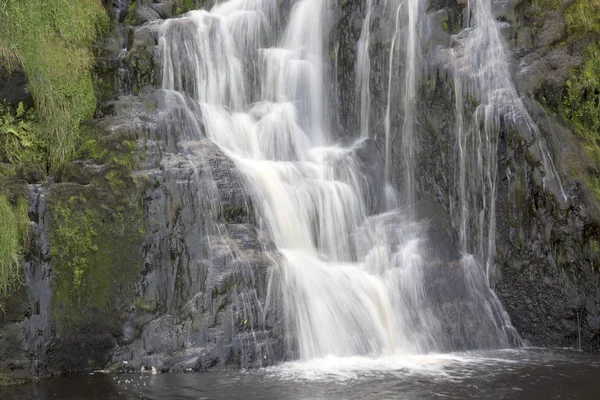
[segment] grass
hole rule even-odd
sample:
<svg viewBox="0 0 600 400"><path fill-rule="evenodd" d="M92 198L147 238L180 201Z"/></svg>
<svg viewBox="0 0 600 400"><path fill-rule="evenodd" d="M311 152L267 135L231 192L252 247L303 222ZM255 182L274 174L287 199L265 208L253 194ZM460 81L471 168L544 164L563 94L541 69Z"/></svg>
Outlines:
<svg viewBox="0 0 600 400"><path fill-rule="evenodd" d="M585 148L592 160L592 164L588 170L590 186L596 197L600 200L600 2L595 2L584 0L579 0L566 9L564 14L569 36L581 40L585 39L590 42L584 52L583 64L578 68L572 71L566 87L561 108L561 115L572 123L575 132L582 140Z"/></svg>
<svg viewBox="0 0 600 400"><path fill-rule="evenodd" d="M35 130L38 138L48 143L47 162L49 170L55 169L73 157L78 137L80 123L93 115L96 105L92 72L93 56L91 47L96 37L108 27L108 19L100 0L3 0L0 9L0 62L11 69L16 65L22 66L28 78L28 88L34 100L38 124Z"/></svg>
<svg viewBox="0 0 600 400"><path fill-rule="evenodd" d="M596 33L596 34L600 33L600 2L593 0L578 0L566 9L564 14L570 35L575 34Z"/></svg>
<svg viewBox="0 0 600 400"><path fill-rule="evenodd" d="M18 199L15 205L11 204L6 196L0 194L0 311L2 308L2 299L18 286L21 282L21 261L23 253L23 246L26 239L28 223L27 210L27 202L23 199Z"/></svg>

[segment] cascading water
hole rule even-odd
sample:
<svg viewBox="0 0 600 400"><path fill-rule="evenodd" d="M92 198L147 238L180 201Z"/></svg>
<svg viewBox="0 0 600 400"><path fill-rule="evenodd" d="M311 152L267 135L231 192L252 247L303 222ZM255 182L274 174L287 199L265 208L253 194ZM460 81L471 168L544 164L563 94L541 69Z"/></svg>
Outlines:
<svg viewBox="0 0 600 400"><path fill-rule="evenodd" d="M329 145L328 111L324 83L328 72L325 61L331 3L319 0L305 0L294 3L283 32L277 32L275 1L232 1L215 6L210 13L199 11L165 24L161 40L164 64L163 88L168 91L183 92L199 103L206 134L228 154L245 174L264 227L269 230L284 260L280 271L291 352L302 359L327 356L376 355L430 350L421 342L432 339L427 335L429 323L418 312L423 291L418 269L418 240L415 230L394 214L369 220L369 192L378 188L365 186L367 179L356 160L357 147L343 148ZM244 76L243 66L249 66L255 56L258 64L257 77ZM381 237L382 229L394 239ZM384 227L391 222L399 226Z"/></svg>
<svg viewBox="0 0 600 400"><path fill-rule="evenodd" d="M544 180L566 199L559 176L545 146L545 142L538 128L528 113L512 82L508 62L508 51L501 33L500 23L494 18L491 0L475 0L469 2L469 27L454 37L455 45L452 51L456 106L456 128L458 155L456 206L452 209L459 232L459 246L463 253L462 266L473 279L485 282L485 287L489 288L491 275L496 253L496 192L498 176L498 162L497 157L499 134L504 123L510 129L516 129L520 126L529 131L540 153L544 170L548 176ZM497 323L497 328L507 331L508 338L520 344L520 339L512 327L509 318L492 290L488 288L489 306L487 311ZM468 109L464 106L466 96L480 103Z"/></svg>
<svg viewBox="0 0 600 400"><path fill-rule="evenodd" d="M478 335L485 338L456 342L452 337L469 334L452 332L441 319L445 311L431 300L425 275L431 270L422 251L424 225L414 219L415 187L415 102L419 73L419 26L424 9L421 0L383 2L383 7L394 9L396 32L390 53L390 78L386 124L386 164L390 156L392 77L397 42L403 37L402 112L402 155L405 166L403 210L384 208L382 199L389 195L382 178L388 166L382 165L374 174L363 167L364 152L376 154L373 143L365 139L347 147L332 145L331 122L336 111L329 107L327 82L331 71L327 64L333 0L300 0L289 3L272 0L233 0L215 5L210 12L197 10L162 24L160 46L163 62L163 87L172 107L186 108L186 114L195 115L184 128L190 141L200 140L204 133L232 159L243 174L262 229L269 232L282 258L277 271L283 299L289 356L306 360L328 356L378 356L460 349L467 343L478 348L508 346L505 332L497 328L498 310L502 310L486 282L470 268L463 272L465 292L459 302L469 302ZM361 136L369 136L369 18L374 3L369 2L359 45L358 84L361 102Z"/></svg>
<svg viewBox="0 0 600 400"><path fill-rule="evenodd" d="M402 171L401 182L402 190L401 194L405 205L411 210L416 201L416 146L417 142L415 137L416 125L417 83L418 85L421 56L420 51L424 12L424 6L422 0L386 0L377 5L388 17L382 19L390 26L394 27L388 58L386 110L384 119L386 174L386 181L390 182L392 136L397 136L400 140ZM366 74L366 70L370 64L367 56L367 61L359 61L357 68L358 73L361 77ZM401 122L399 127L393 126L392 115L395 109L401 109ZM364 120L369 118L370 110L363 110L361 112L361 127ZM401 93L401 101L397 104L396 97L397 92ZM363 102L361 96L361 103L366 107L370 107L370 103ZM358 54L361 55L361 42L359 42ZM364 21L370 20L370 10Z"/></svg>
<svg viewBox="0 0 600 400"><path fill-rule="evenodd" d="M366 0L366 13L361 30L361 34L357 46L357 60L356 77L357 93L359 93L360 125L360 136L365 138L370 136L370 110L371 106L370 79L370 59L369 55L370 45L370 32L371 16L373 5L373 0Z"/></svg>
<svg viewBox="0 0 600 400"><path fill-rule="evenodd" d="M411 209L415 202L416 191L415 184L415 166L416 162L415 135L415 129L417 85L419 63L419 39L418 30L422 23L422 19L421 0L406 0L407 27L407 32L405 56L404 84L403 89L403 110L402 141L402 155L404 166L404 195L407 206Z"/></svg>
<svg viewBox="0 0 600 400"><path fill-rule="evenodd" d="M508 62L508 51L501 34L501 27L493 16L491 0L477 0L472 3L473 15L470 28L455 37L456 45L453 51L457 125L456 129L459 154L457 197L459 201L456 214L460 223L460 246L463 251L472 253L485 263L487 273L494 259L495 251L495 207L497 172L497 154L498 136L503 122L516 127L520 125L531 131L539 147L544 168L548 176L545 180L551 179L564 198L562 184L544 144L544 140L521 100L512 82ZM467 95L480 102L471 110L465 110L465 99Z"/></svg>

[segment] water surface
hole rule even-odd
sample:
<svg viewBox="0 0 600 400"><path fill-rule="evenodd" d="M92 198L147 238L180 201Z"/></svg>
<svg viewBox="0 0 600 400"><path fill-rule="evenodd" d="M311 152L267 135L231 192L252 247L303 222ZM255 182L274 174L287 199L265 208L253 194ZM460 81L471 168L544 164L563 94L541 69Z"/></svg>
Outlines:
<svg viewBox="0 0 600 400"><path fill-rule="evenodd" d="M0 398L4 400L21 399L102 399L113 400L136 399L222 399L307 400L330 399L584 399L600 399L600 354L587 354L564 350L525 349L418 356L408 356L371 359L358 357L344 358L328 358L302 363L288 363L266 369L247 371L168 374L137 373L133 374L109 374L100 372L84 375L56 378L14 387L0 388Z"/></svg>

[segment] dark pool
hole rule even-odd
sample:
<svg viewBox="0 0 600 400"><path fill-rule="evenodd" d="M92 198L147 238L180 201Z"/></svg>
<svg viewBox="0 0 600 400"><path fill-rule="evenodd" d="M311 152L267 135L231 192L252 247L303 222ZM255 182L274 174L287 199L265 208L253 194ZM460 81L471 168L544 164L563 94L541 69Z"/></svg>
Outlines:
<svg viewBox="0 0 600 400"><path fill-rule="evenodd" d="M153 374L149 372L130 374L110 374L99 372L84 375L56 378L19 386L0 388L0 399L206 399L474 399L589 399L600 400L600 354L586 354L568 350L520 349L510 350L421 356L398 356L377 359L359 358L330 358L303 363L289 363L263 370L177 374Z"/></svg>

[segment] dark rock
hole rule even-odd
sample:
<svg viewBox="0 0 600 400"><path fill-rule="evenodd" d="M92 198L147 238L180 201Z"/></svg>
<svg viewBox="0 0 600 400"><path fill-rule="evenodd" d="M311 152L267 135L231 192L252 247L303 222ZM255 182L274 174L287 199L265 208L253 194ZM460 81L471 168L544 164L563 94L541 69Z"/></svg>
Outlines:
<svg viewBox="0 0 600 400"><path fill-rule="evenodd" d="M385 179L384 175L385 167L385 160L376 142L371 139L366 139L356 142L351 148L352 155L356 158L358 169L363 175L362 184L363 184L362 191L366 197L366 203L369 213L374 214L384 211L386 198L385 191Z"/></svg>
<svg viewBox="0 0 600 400"><path fill-rule="evenodd" d="M427 242L425 248L425 252L428 259L435 264L444 264L455 263L460 259L460 255L457 250L457 246L456 233L453 227L450 216L442 206L430 196L426 196L417 203L415 213L416 219L419 220L423 228Z"/></svg>
<svg viewBox="0 0 600 400"><path fill-rule="evenodd" d="M0 102L7 102L16 105L22 102L29 107L33 104L33 100L27 88L27 79L24 72L19 69L10 71L0 64Z"/></svg>

